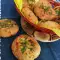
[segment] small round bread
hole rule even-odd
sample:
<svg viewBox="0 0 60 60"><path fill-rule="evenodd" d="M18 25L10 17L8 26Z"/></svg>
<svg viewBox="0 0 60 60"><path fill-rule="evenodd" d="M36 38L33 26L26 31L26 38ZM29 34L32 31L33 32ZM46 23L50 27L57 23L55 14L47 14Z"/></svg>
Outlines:
<svg viewBox="0 0 60 60"><path fill-rule="evenodd" d="M33 27L22 18L21 19L21 26L24 31L29 35L31 36L35 30L34 27Z"/></svg>
<svg viewBox="0 0 60 60"><path fill-rule="evenodd" d="M46 42L48 42L50 39L50 35L46 33L35 31L34 34L35 39L39 41Z"/></svg>
<svg viewBox="0 0 60 60"><path fill-rule="evenodd" d="M14 21L10 19L4 19L0 20L0 37L9 37L16 34L18 32L19 28L15 21Z"/></svg>
<svg viewBox="0 0 60 60"><path fill-rule="evenodd" d="M50 33L52 34L45 33L41 31L37 31L29 24L22 18L21 19L21 25L23 29L29 36L33 36L37 41L46 42L54 42L60 39L60 37L55 34ZM59 23L60 21L59 20L55 20Z"/></svg>
<svg viewBox="0 0 60 60"><path fill-rule="evenodd" d="M15 57L19 60L33 60L39 56L41 49L40 45L38 43L34 38L27 35L21 35L17 37L13 42L11 47L12 49L12 51Z"/></svg>

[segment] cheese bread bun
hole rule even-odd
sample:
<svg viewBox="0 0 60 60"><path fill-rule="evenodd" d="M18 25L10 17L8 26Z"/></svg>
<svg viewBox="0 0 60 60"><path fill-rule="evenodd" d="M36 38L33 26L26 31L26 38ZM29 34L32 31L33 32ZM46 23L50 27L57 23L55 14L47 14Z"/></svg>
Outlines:
<svg viewBox="0 0 60 60"><path fill-rule="evenodd" d="M39 56L41 49L38 43L34 38L30 37L27 35L21 35L17 37L13 42L11 47L12 49L13 54L15 55L18 60L33 60Z"/></svg>
<svg viewBox="0 0 60 60"><path fill-rule="evenodd" d="M34 27L33 27L22 18L21 19L21 26L24 31L29 35L32 36L33 32L35 31Z"/></svg>
<svg viewBox="0 0 60 60"><path fill-rule="evenodd" d="M18 32L19 28L15 21L14 21L10 19L4 19L0 20L0 37L9 37L16 34Z"/></svg>

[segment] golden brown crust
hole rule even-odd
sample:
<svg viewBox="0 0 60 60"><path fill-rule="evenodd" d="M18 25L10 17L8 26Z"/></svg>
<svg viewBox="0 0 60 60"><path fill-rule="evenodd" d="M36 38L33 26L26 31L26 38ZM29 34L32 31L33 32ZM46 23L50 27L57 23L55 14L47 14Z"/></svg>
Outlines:
<svg viewBox="0 0 60 60"><path fill-rule="evenodd" d="M9 37L16 34L18 31L19 29L18 25L16 24L16 22L10 19L2 19L2 20L0 20L0 24L3 23L3 25L0 25L0 37ZM4 26L7 25L8 27ZM7 21L10 21L10 22L7 22ZM8 26L8 24L10 25ZM13 26L11 26L13 24ZM11 23L10 23L11 22ZM5 23L6 23L6 24ZM4 24L5 24L5 25ZM9 27L10 26L10 27Z"/></svg>
<svg viewBox="0 0 60 60"><path fill-rule="evenodd" d="M13 42L11 47L12 49L13 54L15 55L18 60L33 60L39 56L41 49L39 45L35 39L26 35L20 35L20 36L16 38ZM30 53L27 49L24 53L21 52L19 44L20 44L19 39L19 38L24 37L27 36L29 40L30 38L31 42L36 46L32 49L34 49L34 51L30 51ZM27 55L26 56L26 54L27 54Z"/></svg>

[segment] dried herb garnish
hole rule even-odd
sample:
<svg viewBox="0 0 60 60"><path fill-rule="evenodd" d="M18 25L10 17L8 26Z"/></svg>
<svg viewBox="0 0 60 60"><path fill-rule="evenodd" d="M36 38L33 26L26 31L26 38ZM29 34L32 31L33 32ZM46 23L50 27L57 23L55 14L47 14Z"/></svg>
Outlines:
<svg viewBox="0 0 60 60"><path fill-rule="evenodd" d="M44 9L45 13L46 12L51 8L48 6L44 6L43 3L40 5L40 8Z"/></svg>
<svg viewBox="0 0 60 60"><path fill-rule="evenodd" d="M23 54L26 50L26 47L24 47L21 49L21 50Z"/></svg>
<svg viewBox="0 0 60 60"><path fill-rule="evenodd" d="M5 22L0 22L0 28L8 28L13 27L14 24L9 20L10 21L6 20Z"/></svg>
<svg viewBox="0 0 60 60"><path fill-rule="evenodd" d="M44 6L44 11L46 12L51 8L49 6Z"/></svg>
<svg viewBox="0 0 60 60"><path fill-rule="evenodd" d="M33 46L34 46L33 43L30 42L30 40L28 40L27 38L20 38L20 42L22 47L21 50L23 54L26 51L26 49L30 49L30 50L33 50ZM30 45L28 46L28 45ZM30 47L29 46L30 46Z"/></svg>
<svg viewBox="0 0 60 60"><path fill-rule="evenodd" d="M60 10L55 10L56 13L59 17L60 15Z"/></svg>
<svg viewBox="0 0 60 60"><path fill-rule="evenodd" d="M50 6L44 6L43 3L40 5L40 8L44 9L44 12L47 12L51 15L52 15L52 11L50 10ZM48 12L48 11L49 11L50 12Z"/></svg>

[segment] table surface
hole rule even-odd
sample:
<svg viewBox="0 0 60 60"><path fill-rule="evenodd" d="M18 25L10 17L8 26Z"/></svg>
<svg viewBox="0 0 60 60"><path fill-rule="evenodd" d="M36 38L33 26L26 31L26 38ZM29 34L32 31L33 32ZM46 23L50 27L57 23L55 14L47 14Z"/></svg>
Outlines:
<svg viewBox="0 0 60 60"><path fill-rule="evenodd" d="M1 46L2 44L1 49L2 53L1 51L2 60L17 60L12 53L11 48L12 41L18 36L18 35L23 34L25 33L21 27L20 21L20 17L15 8L13 0L1 0L2 6L1 4L1 8L2 12L0 13L2 13L1 18L1 19L6 18L12 19L16 21L20 28L18 33L16 35L9 38L1 38ZM52 43L47 43L39 42L39 43L41 47L41 52L40 56L35 60L60 60L60 40L57 41Z"/></svg>

